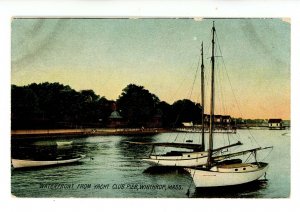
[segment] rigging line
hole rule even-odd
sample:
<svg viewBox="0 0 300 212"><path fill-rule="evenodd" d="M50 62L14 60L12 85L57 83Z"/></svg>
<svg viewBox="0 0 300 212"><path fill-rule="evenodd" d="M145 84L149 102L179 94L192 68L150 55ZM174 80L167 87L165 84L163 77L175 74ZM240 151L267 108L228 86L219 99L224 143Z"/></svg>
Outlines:
<svg viewBox="0 0 300 212"><path fill-rule="evenodd" d="M179 85L173 96L175 100L175 96L177 96L177 94L181 88L184 84L187 79L188 74L185 74L185 77L183 81L182 79L180 86ZM194 63L192 63L190 67L188 69L189 72L193 69Z"/></svg>
<svg viewBox="0 0 300 212"><path fill-rule="evenodd" d="M220 93L219 94L220 110L220 112L224 114L225 116L226 112L225 97L224 92L223 85L221 77L222 77L221 74L221 71L219 71L220 74L218 76L220 77L217 77L218 82L219 86ZM219 60L215 60L217 61L217 66L220 67L220 65L218 61Z"/></svg>
<svg viewBox="0 0 300 212"><path fill-rule="evenodd" d="M270 151L269 149L268 155L267 153L265 157L263 157L262 161L266 161L264 160L269 157L273 149L273 146Z"/></svg>
<svg viewBox="0 0 300 212"><path fill-rule="evenodd" d="M219 113L222 114L226 114L227 112L226 98L226 95L224 95L224 83L222 83L224 77L223 76L221 66L218 60L216 60L217 71L218 70L220 70L219 73L216 78L217 84L220 91L220 92L216 93L218 94L217 96L219 100Z"/></svg>
<svg viewBox="0 0 300 212"><path fill-rule="evenodd" d="M205 75L204 76L204 78L205 88L210 88L209 87L208 77ZM209 97L209 95L205 95L206 99L205 100L206 104L207 104L208 101L207 100ZM206 109L207 107L206 108L207 105L203 105L205 106ZM206 89L207 90L209 89ZM205 114L205 111L204 112Z"/></svg>
<svg viewBox="0 0 300 212"><path fill-rule="evenodd" d="M185 74L185 76L184 80L181 81L180 86L178 86L178 87L174 94L173 95L174 99L176 95L177 97L177 94L181 88L184 84L187 79L187 76L190 76L187 74ZM193 69L194 63L195 62L193 62L188 69L189 71L189 72Z"/></svg>
<svg viewBox="0 0 300 212"><path fill-rule="evenodd" d="M196 80L199 70L199 65L200 59L199 57L198 63L195 74L192 86L189 96L189 99L191 99L191 96L193 92L194 87Z"/></svg>
<svg viewBox="0 0 300 212"><path fill-rule="evenodd" d="M220 93L217 94L219 94L218 97L220 103L219 108L219 115L222 116L223 113L222 108L223 110L222 103L223 100L222 99L222 94L221 89L222 91L221 87L219 90L220 90ZM224 133L221 132L222 136L223 145L225 146L225 137ZM217 79L217 83L219 86L220 87L220 80L217 76L216 81ZM219 123L219 130L222 130L222 123L223 122ZM220 119L221 122L221 117Z"/></svg>
<svg viewBox="0 0 300 212"><path fill-rule="evenodd" d="M230 142L229 133L227 133L227 139L230 146Z"/></svg>
<svg viewBox="0 0 300 212"><path fill-rule="evenodd" d="M223 77L223 81L225 77L223 76L227 76L227 78L229 82L231 89L235 99L237 106L239 106L238 102L233 89L229 76L227 70L224 59L220 45L217 33L216 34L216 40L218 48L219 51L221 56L219 57L222 57L222 64L224 67L224 69L225 71L222 71L222 76L220 72L221 77ZM230 112L227 109L227 105L225 103L225 98L223 93L222 93L224 100L223 106L224 108L224 112L226 113ZM240 108L238 108L240 113L241 114L242 114ZM223 69L219 69L222 70L223 70ZM225 72L225 74L223 73Z"/></svg>
<svg viewBox="0 0 300 212"><path fill-rule="evenodd" d="M225 94L224 96L224 91L225 91L224 87L224 83L221 82L224 80L224 71L222 71L221 65L219 61L220 60L215 60L217 61L217 65L219 70L219 74L218 74L220 89L220 93L222 100L220 107L222 105L221 109L223 109L223 112L226 113L227 113L226 96ZM218 46L217 50L219 49L221 56L222 54L220 50L220 46L217 38L216 36L217 46ZM223 58L222 55L221 57Z"/></svg>
<svg viewBox="0 0 300 212"><path fill-rule="evenodd" d="M223 86L222 82L221 84L222 80L221 77L217 77L217 82L218 82L217 84L219 85L219 89L220 91L218 96L220 104L220 115L228 113L226 111L225 96L223 90L222 84ZM223 144L224 146L227 141L230 145L230 140L228 136L228 133L224 132L222 136ZM224 130L221 128L223 128L223 123L220 123L220 130ZM218 61L217 62L217 66L221 67L220 66L220 65ZM227 139L226 139L224 134L226 133L227 135ZM221 73L220 71L219 73ZM218 76L220 76L219 74ZM223 129L225 130L227 129Z"/></svg>
<svg viewBox="0 0 300 212"><path fill-rule="evenodd" d="M226 145L225 134L226 133L220 133L222 134L223 146L225 146Z"/></svg>
<svg viewBox="0 0 300 212"><path fill-rule="evenodd" d="M220 86L219 77L215 77L215 81L216 81L215 85L219 87L218 88L220 91L220 92L215 92L216 95L215 95L218 99L218 101L215 101L215 102L216 106L218 105L216 103L220 103L219 104L218 106L220 107L217 107L215 107L215 114L221 113L221 107L222 101L221 103L222 99L221 101L221 90ZM218 66L217 59L215 62L216 70L218 70L217 67ZM214 76L218 76L217 74ZM218 110L220 111L217 111Z"/></svg>
<svg viewBox="0 0 300 212"><path fill-rule="evenodd" d="M199 57L197 65L195 74L193 82L190 93L188 99L192 99L191 98L194 88L197 76L199 71L200 57ZM183 105L180 112L177 116L174 124L176 124L178 121L181 113L183 112L185 105L186 102L184 100ZM176 136L174 141L176 141L179 135L179 134L178 132L177 136ZM185 140L187 133L186 131L184 138Z"/></svg>
<svg viewBox="0 0 300 212"><path fill-rule="evenodd" d="M217 50L219 50L220 56L218 57L222 57L222 61L221 65L218 63L219 66L223 65L222 68L223 66L222 70L226 70L225 71L226 75L225 76L224 71L222 71L222 75L221 72L221 71L220 72L219 76L220 76L221 93L223 101L222 108L225 114L229 113L228 106L226 103L227 100L228 102L227 95L224 95L224 91L226 94L226 91L223 85L222 81L226 81L225 80L227 74L227 78L228 80L233 94L235 95L231 83L230 79L228 75L224 60L224 58L222 52L220 43L219 42L218 35L216 32L216 38ZM238 102L235 96L234 96L237 104L238 106ZM221 70L221 66L220 68L220 71ZM217 61L219 62L218 59Z"/></svg>
<svg viewBox="0 0 300 212"><path fill-rule="evenodd" d="M195 84L199 70L200 61L200 57L199 57L197 65L196 70L194 77L194 79L192 85L191 90L188 96L188 99L192 99L191 98L194 88ZM181 112L181 114L184 109L185 103L185 102L184 100L183 105ZM180 113L177 117L176 121L174 122L177 123L180 115ZM187 133L186 131L184 138L185 140ZM176 136L175 141L177 140L178 136Z"/></svg>
<svg viewBox="0 0 300 212"><path fill-rule="evenodd" d="M173 126L174 128L179 119L180 115L182 112L184 108L184 104L182 108L181 109L181 110L177 116L175 122L174 121ZM188 77L184 78L184 79L181 84L178 88L177 91L176 91L174 96L176 96L176 95L180 89L183 85L187 78ZM177 133L177 134L173 142L174 142L178 139L179 133ZM193 63L190 68L191 70L193 65ZM170 139L170 136L169 137Z"/></svg>
<svg viewBox="0 0 300 212"><path fill-rule="evenodd" d="M188 99L192 99L191 98L194 88L197 76L199 71L200 57L199 58L198 63L194 78L190 94ZM184 140L185 140L187 136L187 131L184 136ZM185 102L184 103L185 105Z"/></svg>
<svg viewBox="0 0 300 212"><path fill-rule="evenodd" d="M229 77L227 69L225 63L221 49L219 43L217 33L216 34L216 40L218 44L217 46L218 46L220 53L222 56L222 61L224 66L225 72L229 82L230 86L231 89L235 100L237 105L237 107L239 111L241 117L243 117L242 114L239 104L237 100L237 98L234 92L232 84ZM260 147L259 143L256 140L253 135L247 127L247 129L250 135L256 144Z"/></svg>
<svg viewBox="0 0 300 212"><path fill-rule="evenodd" d="M242 116L242 113L239 106L236 96L234 92L232 84L229 77L225 63L223 56L222 51L220 47L217 34L216 33L216 38L218 45L219 50L221 55L222 55L222 60L225 71L226 74L230 85L232 91L236 102L237 104L240 115Z"/></svg>
<svg viewBox="0 0 300 212"><path fill-rule="evenodd" d="M188 99L190 99L193 91L197 75L199 67L199 60L198 62L198 66L197 66L193 82L190 94L187 96L189 96ZM178 120L180 115L184 109L185 103L186 102L183 102L183 106L180 112L176 118L174 125L175 124L179 121ZM192 69L192 66L194 65L191 65L190 69ZM199 59L200 61L200 56Z"/></svg>
<svg viewBox="0 0 300 212"><path fill-rule="evenodd" d="M245 161L245 163L247 163L252 155L252 153L250 154L249 155Z"/></svg>
<svg viewBox="0 0 300 212"><path fill-rule="evenodd" d="M221 74L222 72L221 77L222 77L221 81L221 85L223 89L222 88L223 101L224 113L227 114L229 113L228 109L228 105L227 105L229 101L228 100L227 95L224 94L226 94L226 90L223 82L225 81L224 73L223 69L220 70L222 70Z"/></svg>

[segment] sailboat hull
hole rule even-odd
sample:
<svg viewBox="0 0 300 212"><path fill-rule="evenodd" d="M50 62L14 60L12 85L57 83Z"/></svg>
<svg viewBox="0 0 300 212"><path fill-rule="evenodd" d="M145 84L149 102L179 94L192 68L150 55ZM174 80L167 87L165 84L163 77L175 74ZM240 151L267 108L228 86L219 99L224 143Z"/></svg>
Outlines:
<svg viewBox="0 0 300 212"><path fill-rule="evenodd" d="M266 172L268 168L268 163L251 163L249 164L232 164L228 166L216 166L211 168L211 170L206 170L189 168L185 168L191 175L193 179L195 186L199 188L218 187L239 185L252 182L262 177Z"/></svg>
<svg viewBox="0 0 300 212"><path fill-rule="evenodd" d="M146 158L142 159L143 161L147 162L152 165L164 166L168 166L187 167L191 167L200 166L206 164L207 160L207 152L188 152L184 153L179 153L181 154L177 156L163 155L151 155L150 158Z"/></svg>

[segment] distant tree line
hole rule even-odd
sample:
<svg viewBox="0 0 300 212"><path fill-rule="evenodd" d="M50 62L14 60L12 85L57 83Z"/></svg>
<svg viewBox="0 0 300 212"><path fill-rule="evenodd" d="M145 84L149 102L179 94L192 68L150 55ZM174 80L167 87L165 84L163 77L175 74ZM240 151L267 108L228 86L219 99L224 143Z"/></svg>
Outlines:
<svg viewBox="0 0 300 212"><path fill-rule="evenodd" d="M117 109L123 118L127 120L127 127L140 127L150 122L155 117L159 117L162 127L169 127L180 126L182 122L188 122L201 123L201 114L202 106L186 99L176 101L171 105L164 101L160 101L158 97L150 92L142 86L131 84L125 87L116 101L109 100L96 94L93 90L86 90L76 91L69 86L58 83L52 83L46 82L38 84L34 83L26 86L21 86L11 85L11 125L12 129L74 128L91 127L105 127L112 112ZM116 103L117 108L111 106Z"/></svg>
<svg viewBox="0 0 300 212"><path fill-rule="evenodd" d="M97 96L92 90L83 90L78 92L68 86L57 83L50 83L49 82L38 84L34 83L26 86L20 86L12 85L11 96L11 108L12 128L54 128L67 127L74 128L83 125L89 125L99 123L99 119L105 119L110 113L110 106L109 101L104 97Z"/></svg>

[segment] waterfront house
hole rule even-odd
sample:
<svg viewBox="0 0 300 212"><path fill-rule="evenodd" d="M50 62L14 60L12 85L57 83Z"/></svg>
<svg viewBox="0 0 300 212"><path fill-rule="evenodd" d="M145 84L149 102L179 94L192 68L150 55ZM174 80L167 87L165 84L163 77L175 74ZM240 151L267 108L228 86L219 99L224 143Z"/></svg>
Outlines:
<svg viewBox="0 0 300 212"><path fill-rule="evenodd" d="M232 122L232 120L231 116L227 115L214 115L214 124L217 126L230 126ZM206 114L204 116L204 122L208 124L210 121L210 115Z"/></svg>
<svg viewBox="0 0 300 212"><path fill-rule="evenodd" d="M269 119L268 123L269 129L280 129L278 130L284 129L283 122L283 120L281 119Z"/></svg>
<svg viewBox="0 0 300 212"><path fill-rule="evenodd" d="M224 118L220 115L215 115L213 116L214 118L214 123L216 126L220 126L222 123L222 118Z"/></svg>
<svg viewBox="0 0 300 212"><path fill-rule="evenodd" d="M222 116L222 126L227 126L228 127L232 125L232 121L231 116L227 115L223 115L225 116Z"/></svg>

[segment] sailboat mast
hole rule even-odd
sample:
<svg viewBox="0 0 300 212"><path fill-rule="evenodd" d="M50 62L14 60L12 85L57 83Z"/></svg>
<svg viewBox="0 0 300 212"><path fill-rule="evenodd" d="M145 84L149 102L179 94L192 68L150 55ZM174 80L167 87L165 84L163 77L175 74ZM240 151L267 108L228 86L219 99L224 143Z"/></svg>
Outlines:
<svg viewBox="0 0 300 212"><path fill-rule="evenodd" d="M202 111L202 115L201 113L202 117L202 149L204 152L205 148L205 138L204 133L205 129L204 122L204 100L205 102L204 97L204 72L203 55L203 43L202 41L201 50L201 56L202 60L201 69L201 97Z"/></svg>
<svg viewBox="0 0 300 212"><path fill-rule="evenodd" d="M214 115L214 98L215 94L214 89L214 81L215 57L214 53L215 49L215 28L214 23L213 21L212 36L212 54L211 61L212 65L211 80L211 93L210 118L209 138L209 144L208 155L208 159L207 164L209 168L211 166L213 161L212 160L213 141Z"/></svg>

